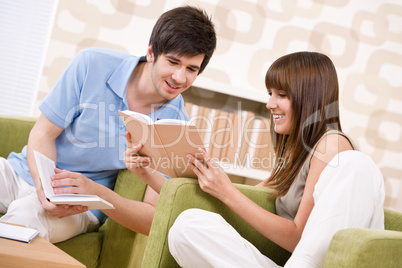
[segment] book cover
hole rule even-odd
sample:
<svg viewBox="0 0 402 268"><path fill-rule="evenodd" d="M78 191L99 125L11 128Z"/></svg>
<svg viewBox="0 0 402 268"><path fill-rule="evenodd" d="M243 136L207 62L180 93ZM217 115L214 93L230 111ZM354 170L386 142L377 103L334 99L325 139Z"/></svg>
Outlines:
<svg viewBox="0 0 402 268"><path fill-rule="evenodd" d="M53 161L44 155L34 150L34 155L36 163L40 177L43 189L46 197L50 202L54 204L58 204L79 205L86 206L90 209L114 209L114 206L110 203L99 197L95 195L69 194L55 194L51 185L51 178L54 174L55 165Z"/></svg>
<svg viewBox="0 0 402 268"><path fill-rule="evenodd" d="M39 233L39 231L35 229L29 228L27 228L23 226L13 225L15 224L1 223L0 221L0 237L9 239L23 242L28 243L32 241Z"/></svg>
<svg viewBox="0 0 402 268"><path fill-rule="evenodd" d="M152 159L150 167L170 177L185 177L196 178L194 172L188 167L187 154L197 154L197 149L204 146L196 127L188 121L173 119L163 119L153 122L151 118L146 115L130 111L119 111L123 121L127 129L131 134L132 142L143 144L143 148L139 151L140 155L148 156Z"/></svg>

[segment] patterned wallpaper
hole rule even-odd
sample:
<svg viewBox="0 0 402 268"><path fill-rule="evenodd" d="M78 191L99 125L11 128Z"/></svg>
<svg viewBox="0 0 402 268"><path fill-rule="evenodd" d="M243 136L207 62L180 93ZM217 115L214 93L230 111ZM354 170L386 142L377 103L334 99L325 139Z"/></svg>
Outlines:
<svg viewBox="0 0 402 268"><path fill-rule="evenodd" d="M185 4L192 4L206 9L212 17L218 32L218 45L217 50L208 67L202 75L215 81L244 89L264 90L264 76L267 68L276 58L291 52L304 50L324 52L333 60L337 68L340 83L341 117L344 131L354 139L362 151L371 155L380 168L384 176L387 196L385 206L402 211L402 40L402 3L398 0L217 0L184 1L176 0L85 0L59 0L58 8L41 81L36 106L51 89L56 80L76 52L83 48L95 46L119 49L135 55L145 54L151 29L161 13L169 9Z"/></svg>

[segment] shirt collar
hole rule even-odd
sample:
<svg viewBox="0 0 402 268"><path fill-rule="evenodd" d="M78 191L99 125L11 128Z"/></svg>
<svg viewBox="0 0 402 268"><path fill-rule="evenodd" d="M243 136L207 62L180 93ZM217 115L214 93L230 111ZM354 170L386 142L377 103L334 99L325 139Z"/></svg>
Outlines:
<svg viewBox="0 0 402 268"><path fill-rule="evenodd" d="M139 62L143 62L147 61L145 56L139 57L134 56L130 56L130 57L125 58L115 70L107 81L107 83L110 87L118 96L124 100L126 99L126 87L129 79L133 71Z"/></svg>

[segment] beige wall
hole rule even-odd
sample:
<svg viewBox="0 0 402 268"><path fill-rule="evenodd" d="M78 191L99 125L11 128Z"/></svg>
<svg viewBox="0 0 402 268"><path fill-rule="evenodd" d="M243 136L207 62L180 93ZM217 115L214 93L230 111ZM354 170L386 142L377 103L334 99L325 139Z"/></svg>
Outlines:
<svg viewBox="0 0 402 268"><path fill-rule="evenodd" d="M218 30L218 49L203 76L244 89L264 90L263 77L268 66L278 57L294 51L306 50L323 52L332 58L338 70L341 92L341 114L344 131L355 139L361 150L371 155L379 166L384 176L387 196L385 202L386 206L402 211L402 185L402 30L402 3L398 0L289 0L285 1L259 0L205 0L201 1L159 0L142 1L138 0L60 0L45 65L36 106L51 89L56 80L76 52L82 48L95 46L119 49L137 55L144 54L148 43L149 35L155 21L162 12L185 3L195 4L206 9L212 16Z"/></svg>

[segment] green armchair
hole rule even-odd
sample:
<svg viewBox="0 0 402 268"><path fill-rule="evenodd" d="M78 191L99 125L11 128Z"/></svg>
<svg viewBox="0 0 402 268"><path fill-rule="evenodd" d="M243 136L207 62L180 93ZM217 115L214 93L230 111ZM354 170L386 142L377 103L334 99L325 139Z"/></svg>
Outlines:
<svg viewBox="0 0 402 268"><path fill-rule="evenodd" d="M175 178L167 181L162 188L156 211L147 244L143 260L142 267L146 268L153 267L179 267L169 252L167 240L167 235L170 228L179 214L189 208L200 208L219 213L245 238L255 245L260 251L282 266L290 256L290 253L271 242L253 229L244 221L218 200L203 192L200 188L196 180L185 178ZM402 214L385 208L385 230L355 229L345 229L336 233L331 242L325 263L325 268L356 267L362 268L395 267L402 267ZM275 212L274 199L270 197L272 190L245 185L235 184L237 188L255 202L270 211Z"/></svg>
<svg viewBox="0 0 402 268"><path fill-rule="evenodd" d="M111 219L107 219L97 232L86 233L56 244L60 248L84 264L88 267L141 267L141 262L147 240L147 236L136 233L120 225ZM35 122L35 118L29 118L5 116L0 116L0 156L6 158L11 151L20 152L23 147L27 142L29 133ZM145 183L128 170L120 170L118 175L115 187L115 191L121 195L134 200L143 200L146 187Z"/></svg>
<svg viewBox="0 0 402 268"><path fill-rule="evenodd" d="M162 189L149 237L133 232L109 219L101 226L98 232L86 233L55 245L60 248L84 264L88 267L142 267L146 268L161 267L179 267L168 251L167 234L176 217L183 211L189 208L201 208L219 213L240 232L240 234L251 242L262 252L282 266L291 254L262 236L218 200L203 192L195 179L175 178L167 181ZM402 257L400 253L402 248L402 214L385 209L385 230L350 229L339 231L332 240L326 259L325 267L329 268L350 267L402 267ZM12 151L19 152L27 142L29 133L36 120L32 118L0 116L0 156L5 157ZM144 195L146 186L144 182L127 170L121 170L118 175L115 188L116 192L130 199L142 200ZM275 212L274 199L270 197L271 190L244 185L236 184L236 187L255 202L270 211Z"/></svg>

